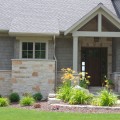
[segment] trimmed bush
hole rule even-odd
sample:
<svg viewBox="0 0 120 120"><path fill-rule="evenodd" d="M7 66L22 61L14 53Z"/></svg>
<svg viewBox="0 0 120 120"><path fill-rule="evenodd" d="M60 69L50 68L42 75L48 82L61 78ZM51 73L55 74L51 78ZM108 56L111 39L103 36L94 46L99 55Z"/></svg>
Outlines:
<svg viewBox="0 0 120 120"><path fill-rule="evenodd" d="M68 102L70 98L70 95L72 88L68 85L65 84L61 86L58 90L57 94L57 98L58 98L66 102Z"/></svg>
<svg viewBox="0 0 120 120"><path fill-rule="evenodd" d="M92 103L93 105L102 106L112 106L116 104L117 100L117 96L110 91L109 91L105 89L101 91L99 96L98 97L93 99Z"/></svg>
<svg viewBox="0 0 120 120"><path fill-rule="evenodd" d="M9 97L9 99L11 103L15 102L19 102L20 98L19 94L17 93L12 93Z"/></svg>
<svg viewBox="0 0 120 120"><path fill-rule="evenodd" d="M9 105L9 102L7 98L0 98L0 107L4 107Z"/></svg>
<svg viewBox="0 0 120 120"><path fill-rule="evenodd" d="M20 105L23 106L29 106L33 105L35 101L33 97L27 96L25 97L23 97L20 102Z"/></svg>
<svg viewBox="0 0 120 120"><path fill-rule="evenodd" d="M33 95L33 99L34 98L36 102L41 101L43 97L41 93L37 93Z"/></svg>
<svg viewBox="0 0 120 120"><path fill-rule="evenodd" d="M93 95L88 92L84 91L85 90L72 89L71 93L70 94L69 104L89 104L93 97Z"/></svg>

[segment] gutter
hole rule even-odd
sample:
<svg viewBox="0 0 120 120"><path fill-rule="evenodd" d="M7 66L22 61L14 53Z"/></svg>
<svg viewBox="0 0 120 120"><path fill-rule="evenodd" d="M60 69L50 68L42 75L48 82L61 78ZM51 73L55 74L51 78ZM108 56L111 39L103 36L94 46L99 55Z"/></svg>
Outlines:
<svg viewBox="0 0 120 120"><path fill-rule="evenodd" d="M12 36L53 36L54 35L59 36L59 32L57 33L58 32L54 33L36 33L22 32L9 32L9 35Z"/></svg>
<svg viewBox="0 0 120 120"><path fill-rule="evenodd" d="M57 61L55 49L56 47L56 38L55 34L53 38L54 42L54 53L55 65L55 90L56 92L57 82Z"/></svg>

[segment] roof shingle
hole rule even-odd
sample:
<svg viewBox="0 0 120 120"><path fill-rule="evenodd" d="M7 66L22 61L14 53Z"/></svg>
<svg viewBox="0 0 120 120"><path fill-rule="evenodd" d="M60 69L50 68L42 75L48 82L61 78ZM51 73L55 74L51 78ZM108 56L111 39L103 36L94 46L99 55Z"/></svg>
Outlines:
<svg viewBox="0 0 120 120"><path fill-rule="evenodd" d="M113 14L117 14L116 13L112 4L111 0L0 0L0 29L3 30L17 31L34 32L41 32L39 29L43 27L44 28L44 22L47 21L45 24L47 24L48 26L48 20L50 26L48 27L47 25L46 30L42 29L44 32L44 30L48 32L47 29L51 27L52 27L53 24L52 23L53 17L54 19L55 25L52 29L58 24L59 26L59 30L61 31L65 31L89 12L100 3L104 3L102 4L109 9ZM41 27L36 27L37 25L37 24ZM25 27L28 26L30 27L27 28ZM18 30L18 27L22 27L20 28ZM55 21L58 20L58 22ZM29 28L30 28L29 30L27 29ZM36 21L37 23L34 22Z"/></svg>

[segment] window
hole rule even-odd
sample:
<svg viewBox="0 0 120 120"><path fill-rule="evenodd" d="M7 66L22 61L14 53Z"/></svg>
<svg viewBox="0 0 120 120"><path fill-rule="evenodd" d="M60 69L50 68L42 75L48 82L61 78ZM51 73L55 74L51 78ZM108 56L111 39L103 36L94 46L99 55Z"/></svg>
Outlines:
<svg viewBox="0 0 120 120"><path fill-rule="evenodd" d="M32 58L37 59L46 59L46 47L47 49L46 44L45 42L22 42L22 58L34 59Z"/></svg>
<svg viewBox="0 0 120 120"><path fill-rule="evenodd" d="M44 43L35 43L35 58L39 58L44 59L46 58L46 44Z"/></svg>
<svg viewBox="0 0 120 120"><path fill-rule="evenodd" d="M22 43L22 58L33 58L33 43L31 42L27 43L29 42L26 42Z"/></svg>

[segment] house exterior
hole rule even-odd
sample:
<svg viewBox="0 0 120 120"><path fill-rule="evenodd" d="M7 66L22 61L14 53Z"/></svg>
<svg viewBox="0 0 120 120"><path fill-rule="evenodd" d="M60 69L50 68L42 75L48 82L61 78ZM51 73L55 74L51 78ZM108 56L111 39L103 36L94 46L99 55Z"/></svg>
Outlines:
<svg viewBox="0 0 120 120"><path fill-rule="evenodd" d="M18 92L21 96L27 93L32 93L41 92L45 99L49 93L55 91L55 87L60 84L61 70L63 68L67 68L69 67L76 71L76 76L79 71L87 71L91 77L91 86L95 87L102 86L103 78L104 75L110 76L115 84L115 90L120 93L120 18L120 0L59 0L61 1L53 0L0 0L0 94L6 96L13 92Z"/></svg>

